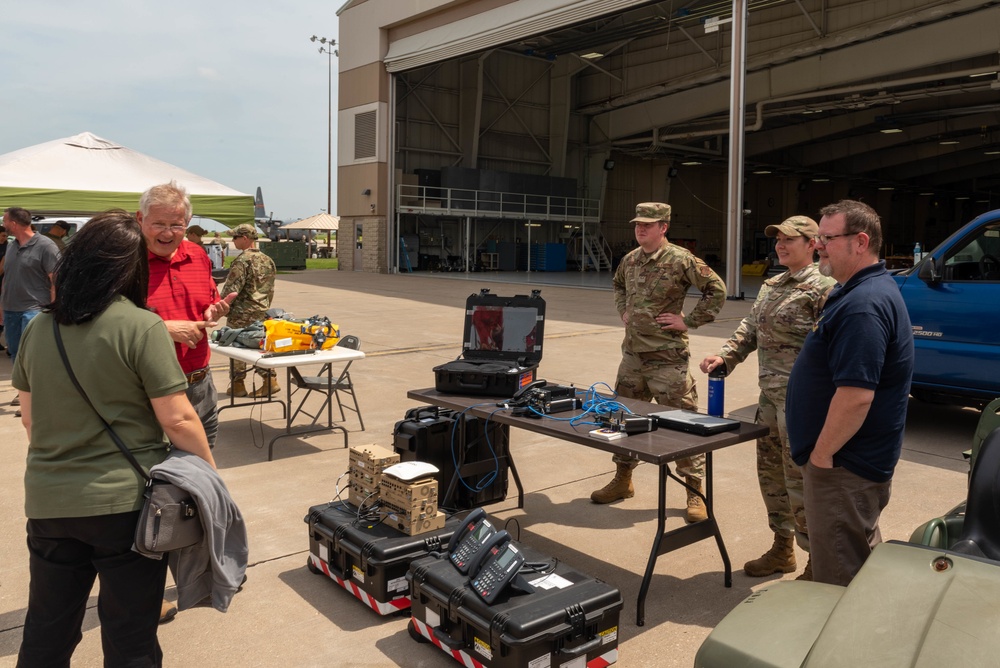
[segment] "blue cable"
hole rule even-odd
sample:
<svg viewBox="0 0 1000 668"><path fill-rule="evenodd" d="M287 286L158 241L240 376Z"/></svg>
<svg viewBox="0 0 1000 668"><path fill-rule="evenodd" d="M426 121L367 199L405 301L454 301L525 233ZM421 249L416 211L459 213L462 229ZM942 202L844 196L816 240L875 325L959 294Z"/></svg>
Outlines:
<svg viewBox="0 0 1000 668"><path fill-rule="evenodd" d="M455 436L460 423L464 423L462 419L468 411L474 408L482 406L493 405L492 403L484 402L485 403L475 404L466 408L457 415L453 425L451 437L451 453L456 474L460 483L467 489L473 493L477 493L487 488L498 476L500 467L498 458L493 448L489 435L489 419L497 410L493 411L484 421L484 428L483 432L486 443L495 462L495 469L489 474L475 487L470 486L464 479L460 472L455 449Z"/></svg>

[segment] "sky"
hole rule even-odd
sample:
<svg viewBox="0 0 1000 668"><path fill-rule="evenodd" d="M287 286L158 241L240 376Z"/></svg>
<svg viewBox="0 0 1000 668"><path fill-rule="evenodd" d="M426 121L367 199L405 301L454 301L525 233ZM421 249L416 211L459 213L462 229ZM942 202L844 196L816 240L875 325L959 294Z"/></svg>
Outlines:
<svg viewBox="0 0 1000 668"><path fill-rule="evenodd" d="M4 94L0 113L0 155L40 143L88 132L249 194L261 186L266 210L278 219L291 220L316 214L327 208L328 58L308 39L313 35L335 39L339 37L336 12L345 0L291 0L287 2L241 2L234 0L175 0L169 3L129 0L46 0L39 2L0 0L0 80ZM336 214L336 157L337 61L333 56L333 209Z"/></svg>

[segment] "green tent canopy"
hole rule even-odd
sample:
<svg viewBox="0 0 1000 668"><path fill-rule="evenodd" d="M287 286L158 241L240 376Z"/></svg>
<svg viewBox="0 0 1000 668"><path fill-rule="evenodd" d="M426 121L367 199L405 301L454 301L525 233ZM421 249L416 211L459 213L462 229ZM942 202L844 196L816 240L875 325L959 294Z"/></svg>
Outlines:
<svg viewBox="0 0 1000 668"><path fill-rule="evenodd" d="M140 194L151 186L174 180L188 190L194 215L216 220L230 227L243 223L253 223L253 197L182 169L85 132L76 136L48 142L9 153L0 156L0 211L14 205L26 208L34 215L87 216L111 208L137 211Z"/></svg>

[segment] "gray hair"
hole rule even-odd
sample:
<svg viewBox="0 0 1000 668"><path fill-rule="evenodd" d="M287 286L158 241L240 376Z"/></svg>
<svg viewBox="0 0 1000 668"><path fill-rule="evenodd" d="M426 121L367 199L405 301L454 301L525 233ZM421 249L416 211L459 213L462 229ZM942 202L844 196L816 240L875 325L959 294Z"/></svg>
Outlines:
<svg viewBox="0 0 1000 668"><path fill-rule="evenodd" d="M140 198L139 210L143 216L147 216L151 207L160 205L174 207L183 205L185 212L185 217L188 222L192 217L192 207L186 189L173 180L171 182L154 186L145 191Z"/></svg>

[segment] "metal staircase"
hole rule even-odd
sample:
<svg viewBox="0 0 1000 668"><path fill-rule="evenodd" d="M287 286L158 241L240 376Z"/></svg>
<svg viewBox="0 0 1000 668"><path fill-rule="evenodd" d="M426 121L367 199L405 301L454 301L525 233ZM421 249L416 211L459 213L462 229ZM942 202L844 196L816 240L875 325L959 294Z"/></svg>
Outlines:
<svg viewBox="0 0 1000 668"><path fill-rule="evenodd" d="M568 241L568 247L567 262L574 264L579 271L610 271L612 267L610 246L599 231L586 231L583 236L576 230ZM583 267L580 266L582 260Z"/></svg>

